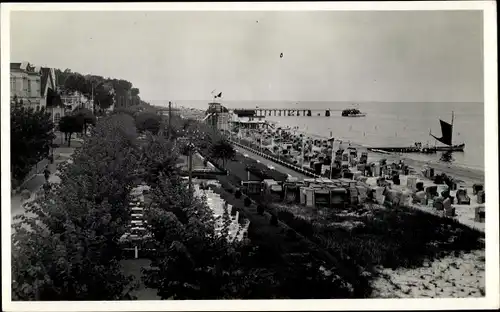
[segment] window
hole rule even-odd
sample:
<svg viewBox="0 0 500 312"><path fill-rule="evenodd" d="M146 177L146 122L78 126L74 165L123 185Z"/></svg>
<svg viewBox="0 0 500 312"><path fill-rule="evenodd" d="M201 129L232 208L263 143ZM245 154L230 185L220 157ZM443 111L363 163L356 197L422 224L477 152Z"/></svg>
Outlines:
<svg viewBox="0 0 500 312"><path fill-rule="evenodd" d="M54 121L57 125L58 124L61 118L61 114L60 113L56 113L55 116Z"/></svg>
<svg viewBox="0 0 500 312"><path fill-rule="evenodd" d="M31 96L31 83L32 81L28 79L27 82L27 88L28 96Z"/></svg>
<svg viewBox="0 0 500 312"><path fill-rule="evenodd" d="M10 87L12 95L12 96L15 95L16 87L16 81L15 77L10 77Z"/></svg>

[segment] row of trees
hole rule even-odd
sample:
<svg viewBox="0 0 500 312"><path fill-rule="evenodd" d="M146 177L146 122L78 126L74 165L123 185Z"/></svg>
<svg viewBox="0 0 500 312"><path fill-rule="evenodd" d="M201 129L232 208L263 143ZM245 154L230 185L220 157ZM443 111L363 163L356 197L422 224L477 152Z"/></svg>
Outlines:
<svg viewBox="0 0 500 312"><path fill-rule="evenodd" d="M73 133L81 133L79 132L87 133L87 130L90 125L95 125L96 121L96 118L93 113L89 110L85 108L82 108L75 111L71 115L67 115L61 118L58 126L58 130L65 134L65 140L67 141L68 147L71 145L71 138Z"/></svg>
<svg viewBox="0 0 500 312"><path fill-rule="evenodd" d="M66 91L77 91L90 98L93 93L96 104L98 104L101 109L107 109L115 102L119 106L129 106L144 103L141 99L139 95L140 92L138 88L134 88L131 82L121 79L104 78L104 77L96 75L83 75L77 72L73 72L69 69L62 71L56 68L56 80L59 87Z"/></svg>
<svg viewBox="0 0 500 312"><path fill-rule="evenodd" d="M51 184L51 188L44 195L27 205L27 214L19 216L20 222L14 225L14 233L12 239L12 295L14 300L113 300L130 298L129 293L134 284L131 278L122 274L119 262L119 252L118 240L125 231L130 219L130 211L128 205L130 191L134 183L140 157L135 141L137 135L133 119L125 115L116 115L102 119L93 130L92 136L85 141L83 147L75 151L72 164L67 164L59 167L61 183Z"/></svg>

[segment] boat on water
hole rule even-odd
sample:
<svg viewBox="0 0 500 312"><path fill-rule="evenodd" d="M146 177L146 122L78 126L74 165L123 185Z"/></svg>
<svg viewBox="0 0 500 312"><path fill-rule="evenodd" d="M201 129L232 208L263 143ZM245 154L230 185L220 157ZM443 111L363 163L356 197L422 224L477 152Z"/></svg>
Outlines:
<svg viewBox="0 0 500 312"><path fill-rule="evenodd" d="M465 143L457 144L453 145L453 130L454 114L452 111L452 118L451 123L449 123L440 119L440 121L442 136L438 138L429 131L430 136L431 136L441 143L445 144L445 146L436 146L433 148L437 151L442 151L446 152L451 151L463 152L465 148Z"/></svg>
<svg viewBox="0 0 500 312"><path fill-rule="evenodd" d="M437 151L450 151L463 152L465 148L465 143L460 144L448 146L436 146L435 149Z"/></svg>
<svg viewBox="0 0 500 312"><path fill-rule="evenodd" d="M452 119L451 123L449 123L440 119L440 123L441 127L442 135L441 137L436 137L430 132L429 134L438 141L446 145L443 146L432 146L428 144L424 145L420 142L414 143L414 146L400 147L371 147L367 149L374 151L380 151L402 153L413 153L432 154L438 152L463 152L465 148L465 143L457 144L452 144L453 124L454 116L452 112Z"/></svg>
<svg viewBox="0 0 500 312"><path fill-rule="evenodd" d="M356 108L351 108L353 109L344 109L342 112L342 117L365 117L366 115L367 114L360 111L360 110Z"/></svg>

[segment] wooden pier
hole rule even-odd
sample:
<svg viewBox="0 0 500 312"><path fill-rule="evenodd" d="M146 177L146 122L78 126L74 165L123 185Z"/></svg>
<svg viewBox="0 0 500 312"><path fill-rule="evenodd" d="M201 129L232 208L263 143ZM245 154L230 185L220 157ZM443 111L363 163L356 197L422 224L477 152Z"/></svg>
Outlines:
<svg viewBox="0 0 500 312"><path fill-rule="evenodd" d="M253 109L243 108L235 108L230 110L235 112L240 111L252 111L253 115L266 116L287 116L291 117L306 116L310 117L313 116L321 116L330 117L332 112L336 111L341 112L341 109L331 109L299 108L257 108Z"/></svg>

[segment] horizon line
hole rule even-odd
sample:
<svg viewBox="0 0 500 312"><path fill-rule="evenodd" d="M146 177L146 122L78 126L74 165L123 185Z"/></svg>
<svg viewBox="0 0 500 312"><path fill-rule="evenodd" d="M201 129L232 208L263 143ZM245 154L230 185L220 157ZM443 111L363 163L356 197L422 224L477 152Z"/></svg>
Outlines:
<svg viewBox="0 0 500 312"><path fill-rule="evenodd" d="M350 103L354 104L361 103L394 103L417 104L424 103L447 104L484 104L484 101L356 101L352 100L352 101L347 100L343 101L329 100L244 100L231 99L227 100L218 101L222 104L225 102L284 102L307 103L313 102L334 103ZM158 101L167 102L205 102L210 103L214 100L203 99L199 100L174 99L160 100L156 99L152 100L146 99L140 99L147 102L160 102Z"/></svg>

